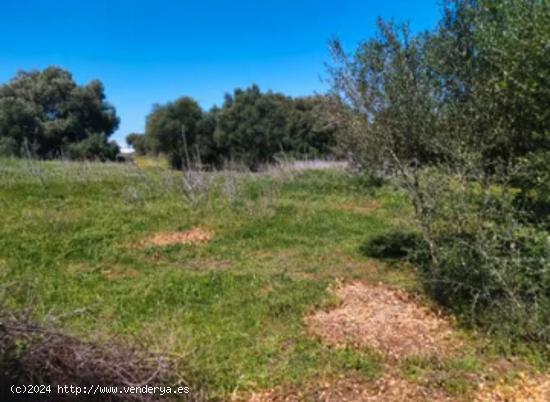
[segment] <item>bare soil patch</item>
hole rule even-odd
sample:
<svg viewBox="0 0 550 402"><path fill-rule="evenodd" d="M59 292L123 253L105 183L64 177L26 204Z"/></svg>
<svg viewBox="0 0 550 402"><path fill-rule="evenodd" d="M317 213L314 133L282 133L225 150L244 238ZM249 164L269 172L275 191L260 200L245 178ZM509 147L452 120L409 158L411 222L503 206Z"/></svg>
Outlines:
<svg viewBox="0 0 550 402"><path fill-rule="evenodd" d="M435 401L442 402L453 400L441 391L423 387L391 375L385 375L372 384L353 379L347 379L309 386L305 389L275 389L251 394L248 400L250 402L290 402L307 401L332 402L403 402L407 401L422 402Z"/></svg>
<svg viewBox="0 0 550 402"><path fill-rule="evenodd" d="M143 240L141 244L144 246L165 246L177 244L196 245L207 243L213 238L213 233L204 229L196 227L186 231L176 232L163 232L155 234Z"/></svg>
<svg viewBox="0 0 550 402"><path fill-rule="evenodd" d="M475 402L546 402L550 401L550 376L537 376L533 377L526 375L520 375L518 380L510 384L502 382L493 387L480 389L475 398Z"/></svg>
<svg viewBox="0 0 550 402"><path fill-rule="evenodd" d="M373 348L383 353L390 361L411 356L425 356L449 351L451 347L452 329L449 322L426 307L419 304L411 294L379 285L375 286L362 283L354 283L336 289L335 293L341 300L341 305L330 311L320 311L306 318L311 331L329 344L335 345ZM456 338L453 343L456 348Z"/></svg>
<svg viewBox="0 0 550 402"><path fill-rule="evenodd" d="M448 355L457 351L463 343L454 335L451 323L443 317L422 304L411 294L382 285L373 285L357 282L336 288L334 292L341 301L340 306L329 311L320 311L306 318L310 330L330 345L338 346L369 347L380 351L386 355L385 373L374 382L358 378L337 378L325 380L317 380L302 387L285 386L243 395L235 400L245 400L251 402L289 402L308 401L331 402L429 402L433 401L444 402L472 400L476 402L550 402L550 376L521 375L517 381L511 382L487 383L475 376L470 380L479 387L474 393L457 394L447 392L437 381L419 382L404 378L397 367L400 359L415 356Z"/></svg>

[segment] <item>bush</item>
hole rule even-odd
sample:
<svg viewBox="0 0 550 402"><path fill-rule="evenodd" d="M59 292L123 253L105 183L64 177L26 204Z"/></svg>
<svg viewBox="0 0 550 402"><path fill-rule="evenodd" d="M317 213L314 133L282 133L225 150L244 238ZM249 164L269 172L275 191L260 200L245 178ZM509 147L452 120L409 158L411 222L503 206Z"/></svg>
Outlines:
<svg viewBox="0 0 550 402"><path fill-rule="evenodd" d="M17 156L19 155L19 151L17 141L12 138L8 137L0 137L0 156L9 157L13 156Z"/></svg>
<svg viewBox="0 0 550 402"><path fill-rule="evenodd" d="M126 141L129 146L133 147L137 155L145 155L152 152L150 144L149 145L150 139L142 134L135 133L131 133L126 136Z"/></svg>
<svg viewBox="0 0 550 402"><path fill-rule="evenodd" d="M419 258L426 286L436 299L473 323L480 324L489 331L502 331L509 339L534 341L545 346L550 340L550 242L549 237L550 187L550 127L548 77L548 55L550 2L531 0L452 0L445 2L443 15L436 30L412 35L408 27L380 21L378 35L362 43L355 53L347 54L338 41L333 42L334 65L330 70L333 80L332 89L337 98L335 116L346 121L346 145L355 162L368 173L394 177L409 196L424 243L412 244L421 257L428 249L427 258ZM408 238L396 234L372 240L364 250L374 256L405 257Z"/></svg>
<svg viewBox="0 0 550 402"><path fill-rule="evenodd" d="M74 144L70 144L67 149L68 155L71 159L82 160L84 159L89 160L99 160L101 161L114 160L119 151L119 148L115 141L108 142L107 137L101 134L94 134L84 140Z"/></svg>
<svg viewBox="0 0 550 402"><path fill-rule="evenodd" d="M543 224L547 229L550 229L550 151L543 151L529 154L520 160L520 166L514 173L512 177L512 185L520 190L515 199L516 208L525 211L527 215L526 218L527 222Z"/></svg>
<svg viewBox="0 0 550 402"><path fill-rule="evenodd" d="M548 232L543 226L524 223L526 214L515 205L518 190L510 186L503 176L494 184L477 176L461 176L424 171L419 174L419 197L423 199L422 232L425 243L416 243L417 251L415 255L428 256L414 260L422 267L422 275L426 288L437 301L456 312L468 323L480 325L490 332L499 332L511 340L532 341L544 345L550 341L550 309L550 240Z"/></svg>
<svg viewBox="0 0 550 402"><path fill-rule="evenodd" d="M458 313L470 323L482 325L492 332L498 332L512 339L538 342L546 345L550 340L550 270L550 242L547 232L528 227L489 224L473 233L464 233L446 234L436 240L438 248L438 269L424 265L424 276L425 284L435 299Z"/></svg>

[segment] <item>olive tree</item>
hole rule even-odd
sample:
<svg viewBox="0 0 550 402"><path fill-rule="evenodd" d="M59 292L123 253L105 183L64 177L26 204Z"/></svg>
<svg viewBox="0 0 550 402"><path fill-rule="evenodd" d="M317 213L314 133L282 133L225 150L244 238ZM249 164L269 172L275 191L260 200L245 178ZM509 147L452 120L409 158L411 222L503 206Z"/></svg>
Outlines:
<svg viewBox="0 0 550 402"><path fill-rule="evenodd" d="M109 136L118 128L119 120L114 107L106 101L103 84L96 79L85 85L78 85L74 80L71 73L58 67L49 67L41 71L20 72L6 84L0 86L0 137L5 154L9 148L14 155L19 156L22 152L43 158L49 158L67 155L85 155L89 157L113 158L117 151L116 143L108 143ZM75 152L76 149L81 150L86 149L86 152Z"/></svg>

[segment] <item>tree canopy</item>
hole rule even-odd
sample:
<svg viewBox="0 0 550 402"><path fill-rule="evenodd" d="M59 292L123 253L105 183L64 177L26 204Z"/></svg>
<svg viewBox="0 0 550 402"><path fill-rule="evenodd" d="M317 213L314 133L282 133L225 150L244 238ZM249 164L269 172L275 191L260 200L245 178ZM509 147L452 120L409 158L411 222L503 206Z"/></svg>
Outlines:
<svg viewBox="0 0 550 402"><path fill-rule="evenodd" d="M88 158L113 159L118 151L116 144L108 142L108 137L118 128L119 120L114 107L106 101L103 84L97 80L92 81L86 85L78 85L69 72L58 67L49 67L41 71L20 72L6 84L0 86L0 153L17 156L27 153L35 157L48 158L63 156L78 158Z"/></svg>
<svg viewBox="0 0 550 402"><path fill-rule="evenodd" d="M262 94L258 86L254 85L244 90L236 89L232 95L227 95L218 117L218 125L215 138L220 147L231 160L241 161L254 168L260 163L269 161L275 154L289 150L289 141L288 118L291 112L291 99L283 95L270 92Z"/></svg>
<svg viewBox="0 0 550 402"><path fill-rule="evenodd" d="M330 70L333 81L333 93L344 107L339 113L353 112L353 117L347 119L350 148L357 158L375 168L398 157L404 160L426 163L448 159L459 149L469 152L481 152L487 166L497 163L510 163L530 153L550 149L550 113L547 106L550 102L549 72L548 68L550 31L548 23L550 12L549 3L535 0L456 0L447 2L443 16L436 30L412 35L407 26L379 21L378 35L362 43L354 54L348 55L337 40L332 44L335 61Z"/></svg>
<svg viewBox="0 0 550 402"><path fill-rule="evenodd" d="M316 96L293 99L280 93L262 92L256 84L244 89L235 89L232 94L227 94L221 107L214 107L208 111L202 110L196 101L188 97L184 97L164 105L154 105L152 111L147 118L146 132L143 138L132 134L127 137L127 142L133 145L139 153L163 153L169 156L173 166L180 167L187 158L194 163L199 161L210 166L219 167L228 162L241 163L253 169L257 168L262 164L273 162L278 155L294 156L298 155L323 156L333 154L336 141L337 126L330 124L324 109L326 98L322 96Z"/></svg>
<svg viewBox="0 0 550 402"><path fill-rule="evenodd" d="M163 153L169 156L172 165L179 168L183 166L189 167L193 163L198 163L200 159L204 158L209 162L212 152L212 142L214 127L209 121L209 117L194 99L187 97L183 97L163 105L154 105L151 113L147 116L145 137L142 142L148 145L152 153ZM134 137L131 137L130 141L140 141Z"/></svg>

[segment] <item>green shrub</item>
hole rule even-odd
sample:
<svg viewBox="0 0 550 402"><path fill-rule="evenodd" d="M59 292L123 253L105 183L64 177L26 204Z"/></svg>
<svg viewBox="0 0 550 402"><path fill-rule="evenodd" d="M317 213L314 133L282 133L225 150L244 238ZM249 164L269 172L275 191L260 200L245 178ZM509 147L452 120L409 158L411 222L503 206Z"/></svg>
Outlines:
<svg viewBox="0 0 550 402"><path fill-rule="evenodd" d="M548 345L550 338L550 239L547 227L524 218L533 214L516 203L521 190L511 184L509 174L496 172L488 178L480 165L468 165L468 174L455 174L444 169L424 169L417 174L417 186L412 195L423 202L416 205L423 241L414 241L402 233L391 233L371 240L365 250L371 255L383 257L406 257L418 264L426 289L438 302L457 313L465 323L477 325L492 333L498 333L511 342L523 341L534 342L541 346Z"/></svg>
<svg viewBox="0 0 550 402"><path fill-rule="evenodd" d="M512 178L512 184L520 190L514 200L516 208L520 209L526 212L525 218L529 222L535 222L543 224L546 228L550 228L550 151L542 151L529 154L520 160L519 168Z"/></svg>
<svg viewBox="0 0 550 402"><path fill-rule="evenodd" d="M19 148L17 142L13 138L7 137L1 137L0 140L0 156L6 157L17 156L19 153Z"/></svg>
<svg viewBox="0 0 550 402"><path fill-rule="evenodd" d="M486 230L466 236L448 236L438 244L439 256L439 269L425 277L427 285L436 299L459 313L471 322L485 326L492 332L500 332L510 338L547 343L550 339L548 329L550 325L550 244L547 232L524 227L511 231L506 227L494 226Z"/></svg>
<svg viewBox="0 0 550 402"><path fill-rule="evenodd" d="M118 145L113 141L109 142L106 136L102 134L94 134L83 140L77 143L71 144L67 147L68 155L71 159L81 160L86 159L100 160L103 161L110 160L114 160L119 151Z"/></svg>
<svg viewBox="0 0 550 402"><path fill-rule="evenodd" d="M356 52L348 53L337 39L332 44L334 62L330 69L333 93L336 97L335 117L345 122L344 146L356 165L369 174L395 177L410 199L424 242L417 242L404 233L385 234L368 242L362 249L367 255L384 258L414 258L422 266L426 285L437 300L490 331L504 332L509 339L534 341L547 346L550 340L550 218L550 133L548 77L548 55L550 2L515 0L451 0L445 2L443 15L435 30L413 35L408 26L380 21L377 35L360 44Z"/></svg>

